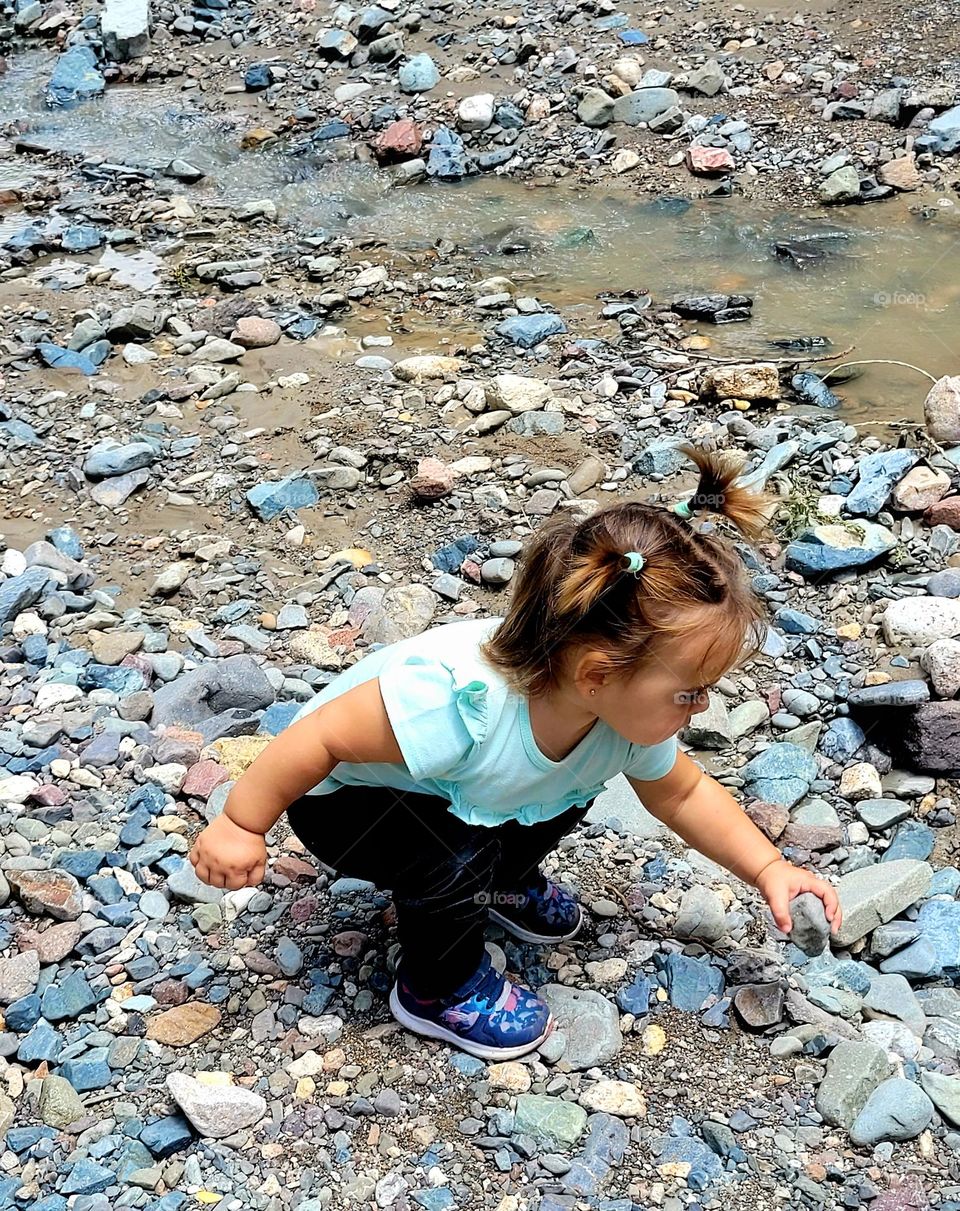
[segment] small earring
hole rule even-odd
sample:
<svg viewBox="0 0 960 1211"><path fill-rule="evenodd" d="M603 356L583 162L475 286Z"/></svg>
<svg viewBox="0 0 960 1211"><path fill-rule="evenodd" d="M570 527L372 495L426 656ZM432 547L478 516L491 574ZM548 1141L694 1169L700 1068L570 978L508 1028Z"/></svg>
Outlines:
<svg viewBox="0 0 960 1211"><path fill-rule="evenodd" d="M590 690L590 692L591 696L595 696L596 692L596 688L594 688Z"/></svg>

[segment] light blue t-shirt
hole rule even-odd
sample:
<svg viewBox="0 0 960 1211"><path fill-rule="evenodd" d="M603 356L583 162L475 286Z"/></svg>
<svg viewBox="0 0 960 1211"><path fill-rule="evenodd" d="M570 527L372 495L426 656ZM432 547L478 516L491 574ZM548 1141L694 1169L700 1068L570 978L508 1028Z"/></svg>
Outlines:
<svg viewBox="0 0 960 1211"><path fill-rule="evenodd" d="M556 816L574 806L585 806L620 771L641 780L655 780L668 774L676 761L677 745L675 736L653 747L632 744L599 719L567 757L555 762L540 752L532 733L527 698L509 687L499 672L482 659L479 648L501 619L481 619L444 624L371 653L340 674L297 713L297 720L357 685L378 677L381 695L405 765L340 763L310 794L330 794L344 785L384 785L449 799L451 812L471 825L495 826L511 819L530 825Z"/></svg>

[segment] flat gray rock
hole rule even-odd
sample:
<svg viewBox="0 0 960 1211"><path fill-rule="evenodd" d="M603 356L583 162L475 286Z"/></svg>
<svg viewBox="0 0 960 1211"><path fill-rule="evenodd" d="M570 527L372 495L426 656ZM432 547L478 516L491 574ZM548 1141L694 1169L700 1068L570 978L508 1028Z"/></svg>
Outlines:
<svg viewBox="0 0 960 1211"><path fill-rule="evenodd" d="M934 872L928 863L911 859L900 860L869 866L843 876L837 886L844 919L837 935L837 944L847 946L867 935L870 931L892 919L924 896L930 887Z"/></svg>

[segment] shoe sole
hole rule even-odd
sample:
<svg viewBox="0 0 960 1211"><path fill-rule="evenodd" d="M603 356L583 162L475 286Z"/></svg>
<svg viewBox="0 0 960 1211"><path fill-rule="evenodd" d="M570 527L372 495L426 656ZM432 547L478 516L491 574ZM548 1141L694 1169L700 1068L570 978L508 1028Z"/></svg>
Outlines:
<svg viewBox="0 0 960 1211"><path fill-rule="evenodd" d="M582 911L575 928L568 933L561 935L538 935L519 926L492 908L487 910L490 919L498 924L518 940L535 944L555 944L571 940L578 935L583 924L583 916Z"/></svg>
<svg viewBox="0 0 960 1211"><path fill-rule="evenodd" d="M504 1061L514 1059L537 1049L554 1029L554 1018L550 1014L546 1028L540 1037L525 1044L512 1047L497 1047L475 1043L436 1023L419 1018L408 1011L399 1000L395 984L389 998L390 1010L396 1020L408 1030L424 1037L447 1043L480 1059L496 1061Z"/></svg>

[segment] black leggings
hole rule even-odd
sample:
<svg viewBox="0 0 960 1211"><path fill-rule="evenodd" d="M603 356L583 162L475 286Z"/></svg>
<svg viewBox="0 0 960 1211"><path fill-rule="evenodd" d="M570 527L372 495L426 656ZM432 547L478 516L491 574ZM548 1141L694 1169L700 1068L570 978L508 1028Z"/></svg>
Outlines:
<svg viewBox="0 0 960 1211"><path fill-rule="evenodd" d="M384 787L344 787L330 795L301 797L287 810L290 826L307 849L338 874L364 879L393 892L405 977L414 993L424 998L444 997L463 985L477 969L483 957L487 911L491 892L519 890L530 876L539 877L538 864L583 818L589 808L572 808L551 820L526 827L513 820L494 827L468 825L450 812L447 799Z"/></svg>

